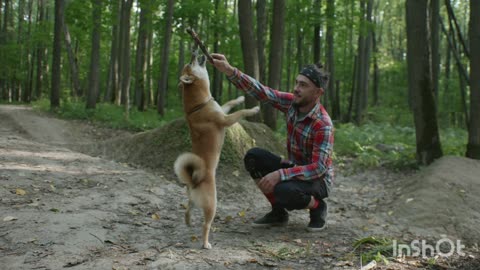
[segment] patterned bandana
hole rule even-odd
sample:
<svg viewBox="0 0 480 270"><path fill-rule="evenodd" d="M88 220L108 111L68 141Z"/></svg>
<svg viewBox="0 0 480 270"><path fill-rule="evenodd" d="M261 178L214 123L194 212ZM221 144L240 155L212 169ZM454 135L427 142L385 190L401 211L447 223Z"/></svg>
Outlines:
<svg viewBox="0 0 480 270"><path fill-rule="evenodd" d="M310 79L316 86L320 88L324 88L324 86L321 79L321 75L316 71L314 65L307 65L301 70L299 74L303 75Z"/></svg>

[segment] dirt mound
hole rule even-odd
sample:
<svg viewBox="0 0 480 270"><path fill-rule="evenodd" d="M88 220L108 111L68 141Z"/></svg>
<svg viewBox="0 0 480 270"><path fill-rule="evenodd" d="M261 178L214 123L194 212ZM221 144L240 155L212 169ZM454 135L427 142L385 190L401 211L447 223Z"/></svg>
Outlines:
<svg viewBox="0 0 480 270"><path fill-rule="evenodd" d="M174 179L173 164L178 155L183 152L191 150L191 141L187 124L184 119L177 119L159 128L149 131L100 142L93 145L83 145L81 150L90 154L104 157L144 168L156 170L160 168L167 172L167 178ZM276 153L284 154L285 148L275 137L272 131L264 124L242 121L227 129L223 148L217 173L217 178L226 178L217 180L219 192L244 192L248 185L244 185L244 180L249 178L243 167L243 157L247 150L255 146L260 146Z"/></svg>
<svg viewBox="0 0 480 270"><path fill-rule="evenodd" d="M408 224L408 230L414 230L417 234L439 238L443 233L449 237L456 237L468 243L478 243L480 239L480 227L478 226L480 218L480 176L480 161L460 157L446 156L436 161L416 174L404 184L402 189L398 190L401 195L394 204L392 215L399 219L403 224Z"/></svg>

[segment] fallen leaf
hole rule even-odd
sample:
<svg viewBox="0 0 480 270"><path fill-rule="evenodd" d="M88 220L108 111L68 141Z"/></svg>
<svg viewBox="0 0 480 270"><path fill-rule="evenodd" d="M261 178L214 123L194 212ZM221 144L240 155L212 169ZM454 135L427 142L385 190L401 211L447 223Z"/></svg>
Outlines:
<svg viewBox="0 0 480 270"><path fill-rule="evenodd" d="M240 172L237 170L236 170L232 172L232 176L233 175L237 177L241 176L240 175Z"/></svg>
<svg viewBox="0 0 480 270"><path fill-rule="evenodd" d="M151 216L153 220L160 220L160 217L158 213L154 213L156 214L152 214L152 216Z"/></svg>
<svg viewBox="0 0 480 270"><path fill-rule="evenodd" d="M390 216L395 212L392 211L388 211L388 215Z"/></svg>
<svg viewBox="0 0 480 270"><path fill-rule="evenodd" d="M224 221L227 222L227 223L232 221L233 219L233 217L231 216L226 216Z"/></svg>
<svg viewBox="0 0 480 270"><path fill-rule="evenodd" d="M3 221L7 222L16 220L19 218L11 216L8 216L4 218Z"/></svg>
<svg viewBox="0 0 480 270"><path fill-rule="evenodd" d="M16 195L18 195L22 196L26 195L26 191L22 189L18 188L16 190Z"/></svg>
<svg viewBox="0 0 480 270"><path fill-rule="evenodd" d="M51 183L50 187L52 191L56 191L56 187L52 184Z"/></svg>
<svg viewBox="0 0 480 270"><path fill-rule="evenodd" d="M197 242L198 241L198 237L196 236L191 236L191 241L193 242Z"/></svg>
<svg viewBox="0 0 480 270"><path fill-rule="evenodd" d="M243 217L245 217L245 213L246 214L244 210L240 211L238 214L238 216Z"/></svg>
<svg viewBox="0 0 480 270"><path fill-rule="evenodd" d="M298 244L302 244L302 240L300 239L295 239L292 241Z"/></svg>
<svg viewBox="0 0 480 270"><path fill-rule="evenodd" d="M60 210L56 208L53 208L49 209L51 212L55 212L56 213L60 212Z"/></svg>
<svg viewBox="0 0 480 270"><path fill-rule="evenodd" d="M408 203L414 200L413 198L408 198L406 201L406 203Z"/></svg>

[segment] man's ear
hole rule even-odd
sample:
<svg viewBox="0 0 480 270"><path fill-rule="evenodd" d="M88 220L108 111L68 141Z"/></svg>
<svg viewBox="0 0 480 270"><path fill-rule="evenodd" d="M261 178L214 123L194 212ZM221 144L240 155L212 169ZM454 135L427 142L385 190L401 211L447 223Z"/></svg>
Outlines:
<svg viewBox="0 0 480 270"><path fill-rule="evenodd" d="M194 80L194 77L190 75L183 75L180 77L180 81L186 84L192 84Z"/></svg>

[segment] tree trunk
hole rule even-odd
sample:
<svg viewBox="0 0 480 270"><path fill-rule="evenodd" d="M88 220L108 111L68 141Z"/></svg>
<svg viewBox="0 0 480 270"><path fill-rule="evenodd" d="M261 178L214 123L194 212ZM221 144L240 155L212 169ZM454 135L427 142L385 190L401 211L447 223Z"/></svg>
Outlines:
<svg viewBox="0 0 480 270"><path fill-rule="evenodd" d="M137 46L135 68L135 104L140 112L145 110L146 89L147 79L147 45L150 28L150 17L151 19L150 11L152 6L151 1L140 1L140 16L139 31L137 41Z"/></svg>
<svg viewBox="0 0 480 270"><path fill-rule="evenodd" d="M40 99L42 95L44 78L45 74L44 73L44 64L47 52L45 45L41 40L38 45L37 53L36 66L36 79L34 95L34 99ZM37 9L38 10L37 29L44 27L42 25L46 19L45 20L46 14L45 0L38 0L38 4Z"/></svg>
<svg viewBox="0 0 480 270"><path fill-rule="evenodd" d="M335 76L334 41L334 33L335 11L335 0L328 0L326 14L327 12L327 31L326 35L327 43L327 67L330 75L327 92L330 106L330 110L332 119L340 119L340 106L338 98L336 94L335 87Z"/></svg>
<svg viewBox="0 0 480 270"><path fill-rule="evenodd" d="M153 27L152 29L149 33L147 44L147 103L149 107L155 105L154 87L154 83L152 73L153 75L153 52L152 54L153 46Z"/></svg>
<svg viewBox="0 0 480 270"><path fill-rule="evenodd" d="M82 92L79 79L78 68L77 59L73 51L71 43L71 39L68 27L64 22L64 33L65 45L69 62L70 67L72 84L73 88L71 94L73 97L77 97L81 96L81 92Z"/></svg>
<svg viewBox="0 0 480 270"><path fill-rule="evenodd" d="M25 89L23 98L23 101L28 103L31 101L31 97L33 85L33 75L34 61L33 63L34 56L34 52L31 45L28 45L27 48L27 76ZM27 37L31 37L32 18L33 4L33 0L29 0L28 5L28 24ZM0 0L0 4L1 6L1 2Z"/></svg>
<svg viewBox="0 0 480 270"><path fill-rule="evenodd" d="M265 47L266 47L267 25L268 18L266 4L267 6L266 0L257 0L256 8L257 16L257 44L258 50L259 72L259 82L267 82L267 75Z"/></svg>
<svg viewBox="0 0 480 270"><path fill-rule="evenodd" d="M120 2L118 2L123 0L111 0L112 18L111 16L112 24L112 38L111 42L110 55L109 68L107 82L106 90L104 96L104 102L110 102L112 103L116 101L118 97L117 94L119 90L119 41L120 37L119 26L118 26L121 21L122 15Z"/></svg>
<svg viewBox="0 0 480 270"><path fill-rule="evenodd" d="M100 79L100 44L101 20L102 0L92 0L92 13L93 25L92 38L91 55L89 75L89 85L87 91L86 109L95 109L98 95L99 91Z"/></svg>
<svg viewBox="0 0 480 270"><path fill-rule="evenodd" d="M464 38L463 37L462 32L459 26L458 22L451 6L450 0L445 0L445 4L447 8L447 12L449 19L450 23L454 22L456 32L461 45L467 58L470 58L470 53ZM452 29L453 31L453 26Z"/></svg>
<svg viewBox="0 0 480 270"><path fill-rule="evenodd" d="M439 28L440 14L440 7L439 0L430 0L430 14L429 19L430 17L431 44L432 56L431 54L432 66L432 77L434 90L435 98L436 103L438 104L439 82L440 62L439 45L440 42L439 37L439 32L440 26Z"/></svg>
<svg viewBox="0 0 480 270"><path fill-rule="evenodd" d="M54 36L52 56L52 82L51 90L50 105L51 109L57 109L60 105L61 83L61 62L63 29L64 5L64 0L55 0L55 13L54 32Z"/></svg>
<svg viewBox="0 0 480 270"><path fill-rule="evenodd" d="M241 45L243 54L244 69L245 73L251 76L256 79L259 79L259 71L258 56L257 47L254 36L253 18L252 9L252 0L243 0L238 2L238 16L240 35ZM247 94L245 104L246 108L251 108L257 105L259 103L252 97ZM257 122L261 121L259 113L246 119Z"/></svg>
<svg viewBox="0 0 480 270"><path fill-rule="evenodd" d="M408 85L411 90L413 101L413 110L416 133L416 142L417 150L416 152L417 162L422 165L428 165L436 159L442 156L442 152L441 147L437 121L435 100L434 98L431 67L429 41L428 22L427 24L428 12L427 1L406 0L407 47Z"/></svg>
<svg viewBox="0 0 480 270"><path fill-rule="evenodd" d="M223 76L221 72L220 72L215 68L214 67L213 72L212 94L212 95L215 99L221 102L222 98L222 80ZM213 51L215 52L219 52L220 42L221 36L218 28L214 28L214 46ZM220 13L220 0L215 0L215 13L217 18L224 17L220 20L224 20L223 21L222 25L226 25L225 18L225 16L221 16Z"/></svg>
<svg viewBox="0 0 480 270"><path fill-rule="evenodd" d="M321 12L322 4L322 0L314 0L313 9L313 13L316 14L315 17L314 31L313 50L314 58L313 56L314 62L315 63L319 63L321 60L321 49L322 27L321 20L322 16Z"/></svg>
<svg viewBox="0 0 480 270"><path fill-rule="evenodd" d="M173 19L174 5L174 0L168 0L167 3L166 17L164 32L164 36L162 52L160 68L160 77L158 85L157 96L157 112L162 116L164 115L168 84L168 78L169 54L171 39L172 23Z"/></svg>
<svg viewBox="0 0 480 270"><path fill-rule="evenodd" d="M120 77L119 82L121 85L121 104L123 104L125 108L125 113L124 118L128 121L129 117L130 105L130 87L131 77L130 58L131 54L130 43L131 12L133 0L122 0L122 21L120 27L120 37L119 64L119 70Z"/></svg>
<svg viewBox="0 0 480 270"><path fill-rule="evenodd" d="M475 159L480 159L480 78L480 19L478 15L480 12L480 1L472 0L470 2L469 40L470 42L470 52L471 54L470 61L470 117L469 132L466 156Z"/></svg>
<svg viewBox="0 0 480 270"><path fill-rule="evenodd" d="M279 89L281 84L282 62L283 51L286 7L286 3L285 0L273 0L273 21L271 27L271 43L269 59L269 66L268 85L274 89ZM264 123L272 129L277 130L277 111L269 104L264 104L262 110L264 119Z"/></svg>
<svg viewBox="0 0 480 270"><path fill-rule="evenodd" d="M365 111L366 111L368 104L369 75L371 47L371 33L372 31L370 26L372 21L371 17L372 17L373 0L362 0L362 10L361 14L363 14L360 25L361 25L360 30L358 52L359 56L358 67L358 77L356 90L355 115L355 123L360 125L363 120Z"/></svg>

